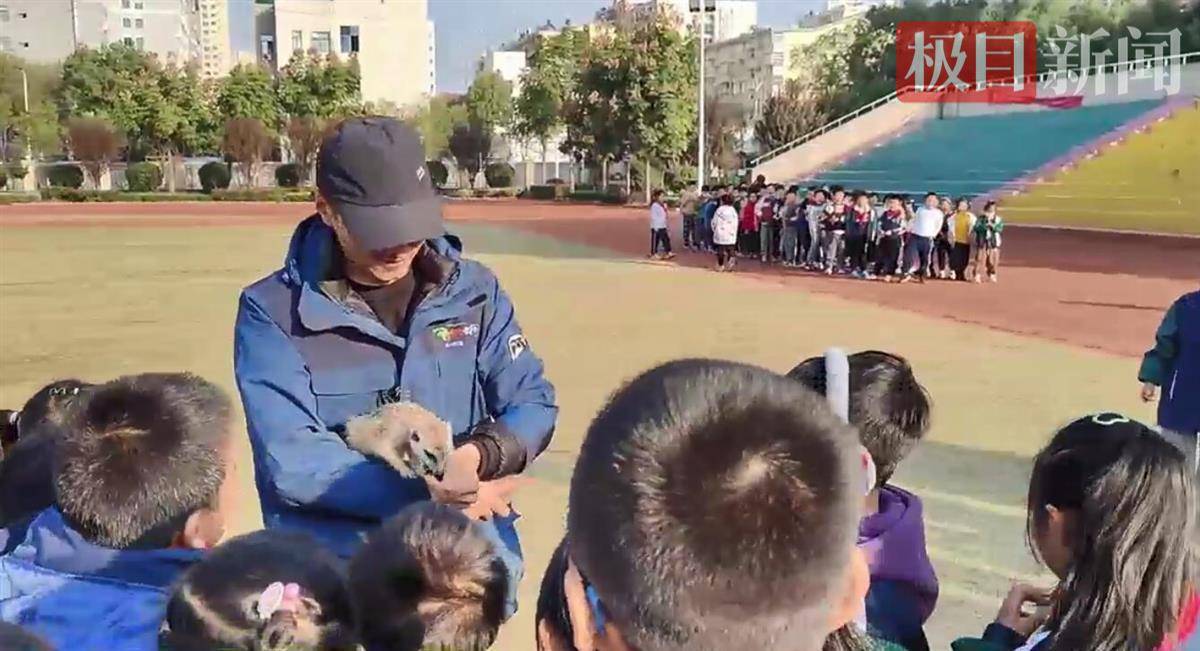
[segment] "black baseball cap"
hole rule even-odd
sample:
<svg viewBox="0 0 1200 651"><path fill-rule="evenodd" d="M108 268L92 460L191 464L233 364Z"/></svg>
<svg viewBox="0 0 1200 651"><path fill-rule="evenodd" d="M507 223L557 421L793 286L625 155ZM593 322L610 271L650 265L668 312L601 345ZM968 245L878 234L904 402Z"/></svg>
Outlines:
<svg viewBox="0 0 1200 651"><path fill-rule="evenodd" d="M439 237L445 233L441 201L434 189L425 165L423 145L416 131L398 120L385 117L363 117L344 120L323 140L317 160L316 181L320 193L335 209L358 244L372 251Z"/></svg>

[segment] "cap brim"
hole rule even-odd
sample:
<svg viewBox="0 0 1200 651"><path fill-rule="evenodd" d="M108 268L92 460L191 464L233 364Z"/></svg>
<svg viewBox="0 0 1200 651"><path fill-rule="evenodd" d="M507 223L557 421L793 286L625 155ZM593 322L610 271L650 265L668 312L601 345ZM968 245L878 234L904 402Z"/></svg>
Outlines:
<svg viewBox="0 0 1200 651"><path fill-rule="evenodd" d="M437 196L401 205L365 206L344 202L332 202L351 235L358 245L368 250L387 249L406 244L438 238L445 234L442 212L442 200Z"/></svg>

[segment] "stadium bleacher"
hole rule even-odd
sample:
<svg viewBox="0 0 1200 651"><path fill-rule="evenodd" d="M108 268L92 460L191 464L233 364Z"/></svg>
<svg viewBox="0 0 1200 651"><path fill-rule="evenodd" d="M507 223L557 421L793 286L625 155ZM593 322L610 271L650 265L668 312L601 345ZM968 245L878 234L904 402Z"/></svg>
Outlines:
<svg viewBox="0 0 1200 651"><path fill-rule="evenodd" d="M921 193L931 190L952 195L977 195L993 190L1033 172L1077 147L1105 134L1161 104L1161 100L1145 100L1057 110L1028 111L978 116L927 120L916 128L853 158L804 180L805 184L818 183L885 192Z"/></svg>

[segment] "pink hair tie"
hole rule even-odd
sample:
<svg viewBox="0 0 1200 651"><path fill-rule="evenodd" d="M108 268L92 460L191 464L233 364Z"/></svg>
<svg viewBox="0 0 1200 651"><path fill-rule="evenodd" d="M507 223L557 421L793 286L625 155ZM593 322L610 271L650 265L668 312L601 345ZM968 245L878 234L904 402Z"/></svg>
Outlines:
<svg viewBox="0 0 1200 651"><path fill-rule="evenodd" d="M260 619L268 620L277 612L298 612L301 601L301 592L299 584L293 583L272 582L257 599L256 611Z"/></svg>

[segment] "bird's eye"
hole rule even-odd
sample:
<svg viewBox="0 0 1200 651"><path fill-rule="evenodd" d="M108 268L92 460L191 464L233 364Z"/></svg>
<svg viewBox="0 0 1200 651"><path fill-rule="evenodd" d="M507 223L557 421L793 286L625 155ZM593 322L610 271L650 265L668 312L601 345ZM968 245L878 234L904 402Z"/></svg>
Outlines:
<svg viewBox="0 0 1200 651"><path fill-rule="evenodd" d="M420 442L420 435L415 430L411 435L411 440L414 442Z"/></svg>

